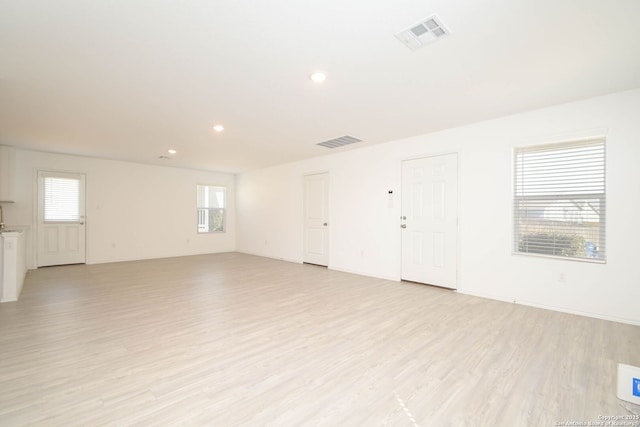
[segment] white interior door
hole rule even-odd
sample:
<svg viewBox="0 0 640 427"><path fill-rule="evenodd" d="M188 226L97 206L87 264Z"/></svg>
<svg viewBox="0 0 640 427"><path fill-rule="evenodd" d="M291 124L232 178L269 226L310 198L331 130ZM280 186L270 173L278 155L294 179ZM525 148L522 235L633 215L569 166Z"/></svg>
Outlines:
<svg viewBox="0 0 640 427"><path fill-rule="evenodd" d="M402 279L455 289L457 285L457 176L457 154L444 155L404 161L402 167L402 214L401 221L402 243Z"/></svg>
<svg viewBox="0 0 640 427"><path fill-rule="evenodd" d="M303 261L307 263L328 266L329 258L329 173L322 173L320 174L308 175L304 177L304 248Z"/></svg>
<svg viewBox="0 0 640 427"><path fill-rule="evenodd" d="M50 172L38 172L38 197L37 238L38 242L37 263L39 267L44 266L85 263L85 176L81 174Z"/></svg>

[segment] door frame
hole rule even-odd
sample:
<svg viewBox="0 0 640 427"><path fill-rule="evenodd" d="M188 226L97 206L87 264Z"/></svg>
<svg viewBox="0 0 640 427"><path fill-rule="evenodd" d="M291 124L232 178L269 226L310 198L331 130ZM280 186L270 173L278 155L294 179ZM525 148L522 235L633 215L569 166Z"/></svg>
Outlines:
<svg viewBox="0 0 640 427"><path fill-rule="evenodd" d="M329 169L323 169L314 171L304 172L301 177L300 181L301 197L301 201L300 205L301 209L300 214L301 221L300 232L301 241L300 252L301 256L300 259L303 264L305 263L304 259L305 251L305 197L305 178L308 176L323 174L327 173L328 181L328 190L327 207L329 228L328 235L328 257L327 268L329 268L331 259L331 236L332 222L331 197L332 177Z"/></svg>
<svg viewBox="0 0 640 427"><path fill-rule="evenodd" d="M456 289L446 288L441 288L451 290L457 292L461 287L461 278L460 269L461 261L460 226L462 222L460 213L462 205L461 192L462 182L461 177L462 163L463 165L461 152L457 150L447 150L445 151L439 151L432 153L428 153L401 158L399 162L400 201L400 205L397 216L400 220L397 224L401 224L403 192L403 182L402 178L403 170L403 162L408 161L426 158L438 157L453 154L457 154L457 169L456 173L457 183L457 192L456 196L457 200L456 242ZM398 226L399 259L398 272L399 281L403 281L402 276L402 229Z"/></svg>
<svg viewBox="0 0 640 427"><path fill-rule="evenodd" d="M85 241L85 264L89 264L88 260L90 251L88 243L90 234L87 219L88 218L87 207L89 204L89 195L88 191L89 173L83 170L76 170L42 167L33 167L33 195L32 200L33 204L32 215L32 223L30 239L32 248L28 258L33 269L41 268L38 267L39 237L39 220L40 200L39 177L40 173L56 173L80 175L84 175L84 191Z"/></svg>

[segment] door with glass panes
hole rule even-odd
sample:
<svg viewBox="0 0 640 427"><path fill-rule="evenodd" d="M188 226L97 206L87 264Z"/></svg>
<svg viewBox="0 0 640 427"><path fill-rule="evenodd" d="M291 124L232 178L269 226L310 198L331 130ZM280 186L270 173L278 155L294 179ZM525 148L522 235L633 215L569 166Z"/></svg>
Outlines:
<svg viewBox="0 0 640 427"><path fill-rule="evenodd" d="M38 195L37 238L38 242L37 261L37 267L59 265L85 263L85 174L39 171L38 176Z"/></svg>

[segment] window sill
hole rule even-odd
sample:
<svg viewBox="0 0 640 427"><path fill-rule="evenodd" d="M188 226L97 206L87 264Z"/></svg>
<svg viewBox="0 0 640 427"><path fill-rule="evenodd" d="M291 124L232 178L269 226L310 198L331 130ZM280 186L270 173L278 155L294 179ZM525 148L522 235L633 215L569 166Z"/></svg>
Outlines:
<svg viewBox="0 0 640 427"><path fill-rule="evenodd" d="M512 251L512 255L519 256L548 259L578 262L596 264L607 264L606 259L586 258L568 257L549 255L532 253L520 252L516 252Z"/></svg>

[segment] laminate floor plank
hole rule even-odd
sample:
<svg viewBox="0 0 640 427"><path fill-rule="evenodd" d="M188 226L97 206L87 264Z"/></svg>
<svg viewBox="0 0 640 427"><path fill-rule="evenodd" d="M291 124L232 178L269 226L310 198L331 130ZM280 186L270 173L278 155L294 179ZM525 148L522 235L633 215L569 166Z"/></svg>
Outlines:
<svg viewBox="0 0 640 427"><path fill-rule="evenodd" d="M366 426L554 426L567 421L596 423L598 416L640 414L640 406L619 401L615 396L617 362L640 366L640 327L468 296L423 285L372 278L236 253L228 253L97 265L78 265L44 268L29 272L19 302L0 304L0 426L40 425L45 426Z"/></svg>

